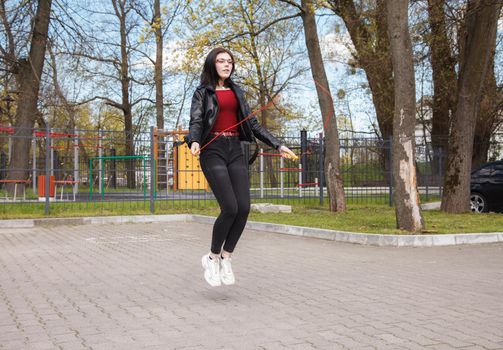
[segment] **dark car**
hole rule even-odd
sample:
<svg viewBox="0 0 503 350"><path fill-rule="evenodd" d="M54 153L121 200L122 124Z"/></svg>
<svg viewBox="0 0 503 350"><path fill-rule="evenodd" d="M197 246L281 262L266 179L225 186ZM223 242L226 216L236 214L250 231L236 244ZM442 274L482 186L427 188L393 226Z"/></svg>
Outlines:
<svg viewBox="0 0 503 350"><path fill-rule="evenodd" d="M503 210L503 160L485 164L471 173L471 195L470 197L471 207L472 212L478 212L499 211Z"/></svg>

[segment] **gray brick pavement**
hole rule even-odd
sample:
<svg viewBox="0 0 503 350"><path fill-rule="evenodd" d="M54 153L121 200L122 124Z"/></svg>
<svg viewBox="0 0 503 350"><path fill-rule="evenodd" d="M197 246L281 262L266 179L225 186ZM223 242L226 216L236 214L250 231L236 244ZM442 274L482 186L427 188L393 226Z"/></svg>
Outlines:
<svg viewBox="0 0 503 350"><path fill-rule="evenodd" d="M237 248L233 263L238 285L213 288L206 285L202 277L199 257L208 250L211 226L192 222L150 223L41 227L0 229L0 349L363 349L503 349L503 244L423 248L392 248L364 246L247 230Z"/></svg>

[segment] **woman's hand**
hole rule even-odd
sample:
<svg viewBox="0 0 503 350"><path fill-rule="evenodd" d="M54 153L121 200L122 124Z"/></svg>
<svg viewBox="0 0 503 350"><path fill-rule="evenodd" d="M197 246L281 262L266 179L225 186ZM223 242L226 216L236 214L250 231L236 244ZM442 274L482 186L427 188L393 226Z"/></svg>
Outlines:
<svg viewBox="0 0 503 350"><path fill-rule="evenodd" d="M278 151L282 154L280 155L284 158L295 160L299 159L297 158L299 157L287 147L283 145L281 145L278 149Z"/></svg>
<svg viewBox="0 0 503 350"><path fill-rule="evenodd" d="M193 156L197 156L199 154L200 150L200 146L198 142L193 142L191 146L191 147L190 151Z"/></svg>

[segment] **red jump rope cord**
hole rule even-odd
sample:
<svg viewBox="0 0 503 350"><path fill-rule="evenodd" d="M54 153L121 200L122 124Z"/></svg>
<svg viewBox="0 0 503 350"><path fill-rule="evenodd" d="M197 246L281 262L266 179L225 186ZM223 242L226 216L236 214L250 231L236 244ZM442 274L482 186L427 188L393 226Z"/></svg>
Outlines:
<svg viewBox="0 0 503 350"><path fill-rule="evenodd" d="M229 130L243 123L250 118L256 114L267 108L274 103L271 100L269 103L256 110L245 118L239 122L221 131L215 136L207 143L200 148L200 152L201 151L205 148L222 134L228 130Z"/></svg>
<svg viewBox="0 0 503 350"><path fill-rule="evenodd" d="M253 112L241 121L221 131L208 142L200 148L199 153L210 144L225 132L243 123L250 118L256 114L267 108L275 102L270 100L270 102L258 109ZM325 118L324 125L324 130L326 129L328 121L330 120L330 115L334 115L333 102L331 95L327 89L315 80L314 79L315 84L330 98L331 104L331 110ZM266 154L273 156L281 156L281 154Z"/></svg>

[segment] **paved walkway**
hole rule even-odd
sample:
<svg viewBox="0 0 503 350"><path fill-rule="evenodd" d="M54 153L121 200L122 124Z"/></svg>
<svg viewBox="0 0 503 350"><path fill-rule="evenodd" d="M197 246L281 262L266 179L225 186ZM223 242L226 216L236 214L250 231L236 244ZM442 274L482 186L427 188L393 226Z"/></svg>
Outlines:
<svg viewBox="0 0 503 350"><path fill-rule="evenodd" d="M234 262L237 285L211 289L203 280L200 258L209 245L211 226L197 223L172 223L39 227L27 229L0 229L0 349L309 349L503 349L503 244L428 248L390 248L362 246L248 230L238 246Z"/></svg>

